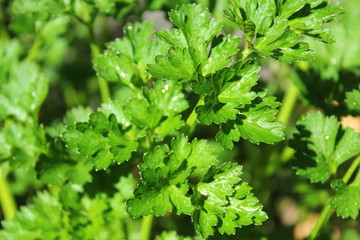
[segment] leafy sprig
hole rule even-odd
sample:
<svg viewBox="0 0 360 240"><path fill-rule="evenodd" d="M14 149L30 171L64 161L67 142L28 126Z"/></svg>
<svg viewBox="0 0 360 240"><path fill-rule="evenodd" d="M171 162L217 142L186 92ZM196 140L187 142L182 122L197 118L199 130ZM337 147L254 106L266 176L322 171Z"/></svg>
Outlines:
<svg viewBox="0 0 360 240"><path fill-rule="evenodd" d="M230 20L236 23L245 34L248 48L246 54L250 52L254 52L261 56L265 57L270 56L281 61L287 62L298 61L307 61L313 59L313 53L309 48L309 44L300 41L300 37L304 35L329 43L334 42L331 31L325 24L336 20L343 11L339 5L334 4L330 4L330 1L281 1L268 1L264 0L258 1L234 0L229 0L230 8L225 11L225 16Z"/></svg>
<svg viewBox="0 0 360 240"><path fill-rule="evenodd" d="M359 202L358 196L359 190L359 173L349 185L348 183L360 161L359 155L360 151L360 143L359 139L360 135L352 129L339 126L338 120L333 116L329 118L318 112L309 114L301 119L298 124L299 134L295 135L291 145L297 150L294 164L297 174L309 178L311 182L325 182L331 178L331 186L335 192L330 201L330 206L336 209L337 214L344 218L350 217L357 218L359 210L358 206ZM338 172L339 167L346 162L349 162L352 158L357 157L344 176L341 179Z"/></svg>
<svg viewBox="0 0 360 240"><path fill-rule="evenodd" d="M151 215L165 215L166 212L175 212L178 214L184 214L191 215L194 222L195 229L205 238L214 234L215 232L214 228L217 228L220 233L233 234L236 228L252 224L260 224L267 219L266 214L262 211L262 207L257 198L250 192L251 188L241 180L241 167L234 164L227 163L219 167L210 166L218 161L205 141L196 139L189 143L186 137L182 136L171 141L171 149L166 145L162 145L155 148L153 152L144 156L144 162L138 166L141 171L142 177L140 185L136 188L134 193L135 197L127 202L129 214L135 217ZM191 183L189 177L192 174L200 174L201 178L197 184ZM189 193L190 189L193 194Z"/></svg>

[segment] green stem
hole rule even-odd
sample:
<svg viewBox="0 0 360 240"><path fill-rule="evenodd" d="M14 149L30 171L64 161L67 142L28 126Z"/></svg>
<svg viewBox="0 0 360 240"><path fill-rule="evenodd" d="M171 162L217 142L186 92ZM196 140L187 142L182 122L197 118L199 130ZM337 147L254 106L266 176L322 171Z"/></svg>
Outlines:
<svg viewBox="0 0 360 240"><path fill-rule="evenodd" d="M360 156L358 156L353 162L343 177L343 181L346 185L347 184L353 174L358 167L359 167L360 163Z"/></svg>
<svg viewBox="0 0 360 240"><path fill-rule="evenodd" d="M243 51L242 52L241 56L242 60L243 60L252 53L253 53L253 52L252 48L250 44L246 43L246 45Z"/></svg>
<svg viewBox="0 0 360 240"><path fill-rule="evenodd" d="M38 37L35 37L34 41L28 54L26 58L26 61L31 62L34 60L41 46L41 42Z"/></svg>
<svg viewBox="0 0 360 240"><path fill-rule="evenodd" d="M287 146L282 150L281 156L280 154L280 159L281 163L285 163L289 161L294 155L295 154L295 150Z"/></svg>
<svg viewBox="0 0 360 240"><path fill-rule="evenodd" d="M154 219L154 216L152 215L147 216L143 217L141 227L141 240L151 240L152 231L152 227Z"/></svg>
<svg viewBox="0 0 360 240"><path fill-rule="evenodd" d="M320 231L324 224L325 225L327 223L332 214L332 209L329 203L331 201L329 200L328 200L320 215L318 220L314 228L311 233L309 240L315 240Z"/></svg>
<svg viewBox="0 0 360 240"><path fill-rule="evenodd" d="M290 81L290 85L286 92L280 108L277 120L283 123L285 126L288 125L291 115L296 104L297 98L299 94L299 91L297 87L291 82ZM273 151L269 158L269 163L265 169L265 175L267 176L271 176L276 170L281 163L283 163L292 157L294 151L287 147L286 147L282 150L281 154L277 151Z"/></svg>
<svg viewBox="0 0 360 240"><path fill-rule="evenodd" d="M288 123L294 108L296 104L297 98L299 94L299 91L297 87L291 82L290 81L290 86L287 90L285 94L284 98L282 102L282 107L281 105L279 113L277 119L277 120L283 122L286 126Z"/></svg>
<svg viewBox="0 0 360 240"><path fill-rule="evenodd" d="M12 219L15 215L17 211L17 209L15 201L13 196L10 190L7 180L5 176L3 176L2 170L0 167L0 205L2 210L4 214L5 219Z"/></svg>
<svg viewBox="0 0 360 240"><path fill-rule="evenodd" d="M223 12L226 6L227 2L228 1L216 1L214 9L214 13L213 14L217 19L221 19L223 16Z"/></svg>
<svg viewBox="0 0 360 240"><path fill-rule="evenodd" d="M187 134L189 134L193 131L196 124L197 119L197 115L195 109L196 111L197 106L205 104L204 103L204 98L200 98L199 100L188 117L185 123L186 125L186 129L188 129L184 132Z"/></svg>
<svg viewBox="0 0 360 240"><path fill-rule="evenodd" d="M9 39L9 34L6 28L6 26L4 22L5 19L3 10L1 4L0 5L0 39Z"/></svg>
<svg viewBox="0 0 360 240"><path fill-rule="evenodd" d="M108 99L111 99L109 87L107 82L99 76L97 77L98 81L98 84L101 98L102 102L106 102L110 100ZM100 54L100 47L96 44L95 37L92 26L92 24L88 24L87 26L88 28L91 40L90 46L91 50L92 58L93 60L97 58Z"/></svg>
<svg viewBox="0 0 360 240"><path fill-rule="evenodd" d="M310 235L309 240L314 240L320 232L321 228L327 223L333 213L332 209L330 205L330 199L329 199L326 204L320 215L320 216L315 226ZM346 172L342 179L346 185L355 171L359 166L360 162L360 156L358 156L353 162Z"/></svg>

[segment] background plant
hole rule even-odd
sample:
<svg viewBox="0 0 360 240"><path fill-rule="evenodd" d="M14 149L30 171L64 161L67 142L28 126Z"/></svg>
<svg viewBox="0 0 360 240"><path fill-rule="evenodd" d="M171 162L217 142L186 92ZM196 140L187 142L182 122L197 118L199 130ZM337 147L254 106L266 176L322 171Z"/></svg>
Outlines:
<svg viewBox="0 0 360 240"><path fill-rule="evenodd" d="M1 122L0 143L0 197L1 209L6 221L2 221L1 239L231 239L287 239L308 237L314 240L324 228L320 237L327 239L359 239L355 230L356 222L345 220L338 224L334 212L342 218L358 218L360 196L358 167L360 147L359 134L352 129L344 127L348 114L359 115L360 103L357 56L357 30L351 27L357 16L357 2L349 0L342 4L348 11L342 18L343 8L328 1L215 1L197 1L197 5L184 0L175 4L170 1L94 0L58 1L49 0L33 1L14 0L1 2L0 118ZM154 31L155 23L142 20L156 9L159 16L166 11L173 28ZM307 234L301 226L308 223L313 230ZM333 26L333 35L328 23L340 20L340 24ZM26 204L19 212L17 206Z"/></svg>

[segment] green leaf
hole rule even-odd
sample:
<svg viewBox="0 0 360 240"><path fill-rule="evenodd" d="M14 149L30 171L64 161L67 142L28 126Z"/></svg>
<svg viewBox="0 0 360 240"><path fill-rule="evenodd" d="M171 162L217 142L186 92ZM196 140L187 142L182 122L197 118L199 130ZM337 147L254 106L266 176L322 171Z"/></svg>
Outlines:
<svg viewBox="0 0 360 240"><path fill-rule="evenodd" d="M266 31L270 26L275 14L276 9L275 5L273 1L261 0L257 1L237 0L229 0L230 5L229 9L225 10L225 16L230 20L234 22L239 25L240 29L244 31L249 36L248 41L249 43L255 34L260 34L264 35Z"/></svg>
<svg viewBox="0 0 360 240"><path fill-rule="evenodd" d="M256 97L256 93L251 89L256 84L259 77L257 73L260 69L254 60L247 60L249 61L235 63L232 67L223 69L215 74L206 77L199 77L198 81L192 85L193 90L199 94L205 97L204 101L205 105L201 105L196 108L196 112L198 115L198 119L201 123L210 124L214 122L218 124L226 122L229 120L234 120L239 112L238 108L250 103Z"/></svg>
<svg viewBox="0 0 360 240"><path fill-rule="evenodd" d="M155 60L155 64L151 64L147 67L150 74L157 78L161 78L177 80L187 80L191 79L195 71L194 63L191 56L189 52L186 48L183 49L179 48L170 49L167 53L167 56L156 56Z"/></svg>
<svg viewBox="0 0 360 240"><path fill-rule="evenodd" d="M329 1L324 1L327 3L323 5L323 1L314 2L309 0L304 3L304 7L297 11L292 13L292 15L297 17L290 20L289 21L290 30L300 35L306 35L322 41L328 43L332 43L335 41L332 35L332 31L324 25L327 23L336 21L339 15L343 13L343 9L337 4L333 4ZM295 11L295 8L291 9ZM308 5L310 2L310 7Z"/></svg>
<svg viewBox="0 0 360 240"><path fill-rule="evenodd" d="M214 151L209 145L206 140L203 139L199 140L195 139L191 142L191 146L192 150L190 155L187 160L189 166L192 166L193 169L192 169L194 173L199 174L204 174L209 167L211 165L217 162L217 157L214 153Z"/></svg>
<svg viewBox="0 0 360 240"><path fill-rule="evenodd" d="M236 36L230 35L228 35L224 37L220 34L220 39L216 39L216 41L221 41L220 43L211 49L211 51L210 55L202 69L202 76L206 76L219 70L225 67L233 61L230 57L236 55L238 51L238 48L237 48L240 43L240 38Z"/></svg>
<svg viewBox="0 0 360 240"><path fill-rule="evenodd" d="M90 114L90 118L89 122L79 122L74 125L69 126L67 131L62 136L62 138L70 148L75 149L81 154L88 158L94 165L96 169L101 169L106 168L114 161L120 164L121 163L130 159L132 152L136 151L138 146L138 142L130 136L126 134L129 129L124 128L120 126L114 113L107 118L104 113L100 112Z"/></svg>
<svg viewBox="0 0 360 240"><path fill-rule="evenodd" d="M171 144L172 152L167 145L161 145L156 147L153 152L145 154L143 162L139 166L142 176L141 183L134 192L135 198L131 199L127 202L128 206L128 213L134 217L146 216L151 214L156 215L163 215L167 212L174 211L178 214L182 213L190 215L193 211L193 207L190 202L188 178L191 173L203 173L208 166L214 164L217 160L212 150L207 144L205 140L199 140L195 139L189 144L187 137L181 136L172 140Z"/></svg>
<svg viewBox="0 0 360 240"><path fill-rule="evenodd" d="M126 114L130 119L132 124L133 124L141 128L148 127L152 129L158 126L163 115L162 114L160 110L154 105L143 99L131 98L124 106L124 110Z"/></svg>
<svg viewBox="0 0 360 240"><path fill-rule="evenodd" d="M171 135L169 136L175 135L175 137L178 133L178 129L180 129L183 125L184 127L184 122L181 118L181 115L177 115L173 116L170 116L165 119L157 128L155 128L154 132L156 135L156 141L161 142L166 136Z"/></svg>
<svg viewBox="0 0 360 240"><path fill-rule="evenodd" d="M11 156L11 145L7 143L7 141L4 135L0 132L0 144L2 147L0 150L0 158L1 160L10 158Z"/></svg>
<svg viewBox="0 0 360 240"><path fill-rule="evenodd" d="M128 4L134 2L134 0L105 0L107 1L101 0L91 0L92 3L100 12L108 14L113 14L117 12L118 5L119 3L123 3Z"/></svg>
<svg viewBox="0 0 360 240"><path fill-rule="evenodd" d="M189 237L185 237L177 235L178 234L174 231L170 231L172 232L163 232L158 236L154 239L157 240L190 240L193 238Z"/></svg>
<svg viewBox="0 0 360 240"><path fill-rule="evenodd" d="M355 89L354 90L350 92L346 92L346 101L350 110L360 112L360 87L359 85L359 90Z"/></svg>
<svg viewBox="0 0 360 240"><path fill-rule="evenodd" d="M313 59L313 52L309 49L309 45L300 41L301 36L306 35L327 43L334 42L330 29L325 25L330 22L334 22L343 11L338 4L331 4L330 1L312 1L308 0L294 1L272 1L262 0L258 1L236 0L229 0L230 5L229 9L225 10L225 16L230 20L236 23L245 33L248 47L259 55L265 57L270 56L281 61L287 62L298 61L308 61ZM256 35L254 44L253 39Z"/></svg>
<svg viewBox="0 0 360 240"><path fill-rule="evenodd" d="M28 13L42 13L55 14L59 14L66 9L63 8L65 7L62 1L46 0L15 0L12 5L12 9L13 13L17 14Z"/></svg>
<svg viewBox="0 0 360 240"><path fill-rule="evenodd" d="M256 144L262 142L270 144L284 140L284 125L280 122L276 121L277 108L280 104L275 99L275 97L266 97L262 99L259 97L254 100L252 104L246 105L243 108L239 109L240 113L234 121L229 121L221 125L219 133L216 135L216 139L220 142L222 146L231 149L233 145L232 141L239 141L240 137L248 140Z"/></svg>
<svg viewBox="0 0 360 240"><path fill-rule="evenodd" d="M32 204L22 207L21 209L12 220L7 220L2 222L3 229L0 232L0 239L5 240L47 240L70 239L80 239L87 240L100 239L105 235L109 236L108 240L124 239L128 237L132 239L138 239L137 235L130 231L131 228L119 228L125 218L127 224L138 226L137 222L133 221L123 212L113 212L119 210L128 196L122 192L115 193L116 199L120 201L117 204L104 194L98 194L91 198L86 195L80 198L78 194L73 190L76 186L70 188L67 184L61 188L60 194L50 194L47 192L40 192L34 199ZM130 188L135 185L131 175L121 177L119 183L124 184L130 184L126 187Z"/></svg>
<svg viewBox="0 0 360 240"><path fill-rule="evenodd" d="M116 117L118 122L122 124L123 126L127 127L131 125L131 123L127 116L126 115L123 108L123 104L118 101L108 101L107 103L103 103L99 109L97 110L102 112L108 117L112 114L114 114Z"/></svg>
<svg viewBox="0 0 360 240"><path fill-rule="evenodd" d="M125 176L121 176L119 180L115 185L115 187L117 191L114 196L114 197L110 199L110 204L112 208L112 213L111 211L112 216L116 219L125 219L129 217L126 213L127 206L126 205L126 201L134 197L133 192L136 187L137 181L134 176L134 175L130 173L129 175Z"/></svg>
<svg viewBox="0 0 360 240"><path fill-rule="evenodd" d="M192 79L195 73L205 76L215 72L225 67L232 62L231 57L238 52L237 46L240 44L240 38L232 36L228 36L224 37L220 36L216 38L215 37L220 31L222 27L221 23L210 18L210 13L199 5L182 5L175 10L172 10L169 14L170 19L178 29L168 30L161 30L156 33L157 37L168 43L171 47L166 56L157 56L154 64L149 64L149 71L155 78L163 78L177 80L188 81ZM210 48L210 53L208 53L208 48Z"/></svg>
<svg viewBox="0 0 360 240"><path fill-rule="evenodd" d="M0 84L2 85L8 81L8 73L13 69L18 67L19 62L20 54L22 54L23 48L21 44L18 40L13 39L10 41L11 40L0 39Z"/></svg>
<svg viewBox="0 0 360 240"><path fill-rule="evenodd" d="M31 240L44 239L55 240L58 236L62 236L66 238L71 238L70 227L68 223L69 219L69 216L63 213L63 207L56 197L51 195L47 192L39 193L34 200L34 204L24 208L16 214L15 219L2 222L4 230L0 231L0 238L4 240L11 240L15 239L22 240Z"/></svg>
<svg viewBox="0 0 360 240"><path fill-rule="evenodd" d="M168 45L161 41L155 40L153 38L153 34L154 22L150 22L144 21L145 22L128 23L123 27L124 37L121 39L117 39L113 41L106 44L109 49L116 52L120 55L125 55L131 58L137 64L143 62L146 64L154 63L154 57L157 55L164 54L167 49L168 49Z"/></svg>
<svg viewBox="0 0 360 240"><path fill-rule="evenodd" d="M72 184L77 184L82 185L93 180L90 171L94 168L92 163L88 160L86 156L78 153L76 149L66 148L64 143L58 138L56 138L48 145L50 145L46 155L42 155L40 159L36 164L36 168L38 176L42 182L52 185L58 186L62 186L67 183Z"/></svg>
<svg viewBox="0 0 360 240"><path fill-rule="evenodd" d="M298 35L289 30L288 23L287 19L276 18L271 28L267 29L265 35L257 38L254 44L254 48L255 52L261 56L270 56L281 61L289 62L296 61L309 61L313 59L313 52L309 49L309 45L307 43L299 42L300 38Z"/></svg>
<svg viewBox="0 0 360 240"><path fill-rule="evenodd" d="M142 182L134 192L135 198L131 199L127 202L128 206L128 213L134 217L136 217L151 215L165 215L166 212L176 211L177 214L185 213L186 214L190 214L193 208L187 195L189 188L186 179L187 176L179 178L179 174L187 167L173 154L169 155L169 149L166 145L162 145L155 148L154 152L144 155L144 162L139 167L142 174Z"/></svg>
<svg viewBox="0 0 360 240"><path fill-rule="evenodd" d="M48 81L40 72L38 66L32 63L24 62L10 71L9 81L0 86L0 107L0 119L4 119L10 116L13 116L22 121L32 119L32 116L38 111L46 97L48 92ZM17 70L21 68L21 72Z"/></svg>
<svg viewBox="0 0 360 240"><path fill-rule="evenodd" d="M204 176L199 184L195 187L192 199L192 203L195 207L195 211L193 212L192 216L196 230L205 238L214 234L216 227L221 234L235 234L236 228L252 224L260 224L267 219L266 214L262 211L262 207L258 200L250 192L251 188L246 183L242 182L240 177L242 173L240 166L228 163L218 167L211 167Z"/></svg>
<svg viewBox="0 0 360 240"><path fill-rule="evenodd" d="M94 61L94 67L99 76L104 79L110 82L119 82L123 84L128 86L132 86L132 79L137 77L137 67L129 56L125 55L119 55L115 52L110 50L106 50L103 54L97 57Z"/></svg>
<svg viewBox="0 0 360 240"><path fill-rule="evenodd" d="M219 124L231 120L235 119L238 112L236 108L238 104L234 103L228 103L224 104L217 102L214 100L214 96L210 96L206 98L205 99L205 105L198 106L196 109L196 113L198 114L197 118L200 122L208 125L212 123L216 123Z"/></svg>
<svg viewBox="0 0 360 240"><path fill-rule="evenodd" d="M0 159L0 162L7 161L13 169L20 167L28 167L33 166L35 162L37 162L40 154L46 151L46 147L45 136L45 132L43 128L39 126L31 126L20 123L11 123L8 127L2 130L0 134L0 137L4 143L3 148L3 158Z"/></svg>
<svg viewBox="0 0 360 240"><path fill-rule="evenodd" d="M182 92L182 86L174 81L165 81L157 80L153 85L152 89L145 89L145 95L150 103L154 104L157 108L163 112L165 116L172 116L185 110L189 107L188 103L185 99L185 95Z"/></svg>
<svg viewBox="0 0 360 240"><path fill-rule="evenodd" d="M120 82L132 88L135 86L141 86L148 82L150 78L149 74L146 71L146 64L154 63L154 59L156 55L164 54L168 47L168 45L163 42L153 40L153 31L154 23L150 22L144 22L142 23L126 24L124 28L124 38L116 40L107 44L108 49L101 55L94 60L94 67L98 74L104 79L111 82Z"/></svg>
<svg viewBox="0 0 360 240"><path fill-rule="evenodd" d="M350 217L354 219L358 218L360 207L360 178L358 173L357 179L351 184L347 186L341 179L337 179L332 181L331 186L335 191L335 195L331 199L330 203L331 207L335 208L337 215L343 218L348 218Z"/></svg>
<svg viewBox="0 0 360 240"><path fill-rule="evenodd" d="M66 125L71 125L75 123L76 122L83 122L88 120L89 116L92 112L92 110L88 107L78 106L72 108L68 110L63 118L63 122L59 122L55 121L51 124L51 126L46 127L46 132L53 138L59 137L65 130L66 132Z"/></svg>
<svg viewBox="0 0 360 240"><path fill-rule="evenodd" d="M330 117L326 117L321 112L311 113L303 117L298 123L297 130L298 128L299 133L294 135L294 140L289 144L297 151L296 155L296 160L294 164L297 174L301 175L310 179L311 182L325 182L331 175L335 175L339 166L352 157L360 152L359 134L348 128L343 128L339 125L338 121L334 116Z"/></svg>
<svg viewBox="0 0 360 240"><path fill-rule="evenodd" d="M321 75L321 79L326 80L336 81L334 88L343 93L343 91L350 91L358 86L357 81L352 81L352 77L342 77L342 71L351 71L360 65L360 59L357 57L360 53L360 49L358 45L358 40L360 37L360 29L353 27L355 22L357 21L360 13L360 1L352 0L341 2L341 4L344 8L345 14L341 17L341 21L332 27L333 35L336 36L336 42L332 44L325 44L311 39L310 43L312 48L316 50L315 60L311 64L311 68ZM344 96L343 94L333 94L331 91L316 89L313 91L327 93L340 97L335 100L342 103ZM330 84L325 84L321 83L321 86ZM320 78L317 75L316 78ZM310 81L313 82L312 78ZM338 82L340 82L340 87Z"/></svg>

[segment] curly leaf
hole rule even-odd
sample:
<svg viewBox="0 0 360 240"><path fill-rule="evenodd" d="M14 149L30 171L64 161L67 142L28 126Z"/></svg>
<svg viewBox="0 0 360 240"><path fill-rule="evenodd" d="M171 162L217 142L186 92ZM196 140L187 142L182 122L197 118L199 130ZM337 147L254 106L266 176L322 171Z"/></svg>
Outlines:
<svg viewBox="0 0 360 240"><path fill-rule="evenodd" d="M79 122L74 125L69 126L67 131L62 136L62 138L70 148L77 149L79 153L87 157L94 165L96 169L102 169L107 167L114 161L120 163L130 159L131 155L138 147L138 142L126 135L127 129L123 129L118 123L115 115L113 113L107 118L103 112L98 112L90 115L89 122Z"/></svg>
<svg viewBox="0 0 360 240"><path fill-rule="evenodd" d="M251 188L245 183L241 181L241 167L228 163L223 165L219 168L211 167L194 190L194 194L192 197L192 204L196 207L192 215L196 230L205 238L215 233L214 227L217 227L219 232L223 234L235 234L236 228L252 224L260 224L268 218L262 210L262 206L256 197L250 192Z"/></svg>

